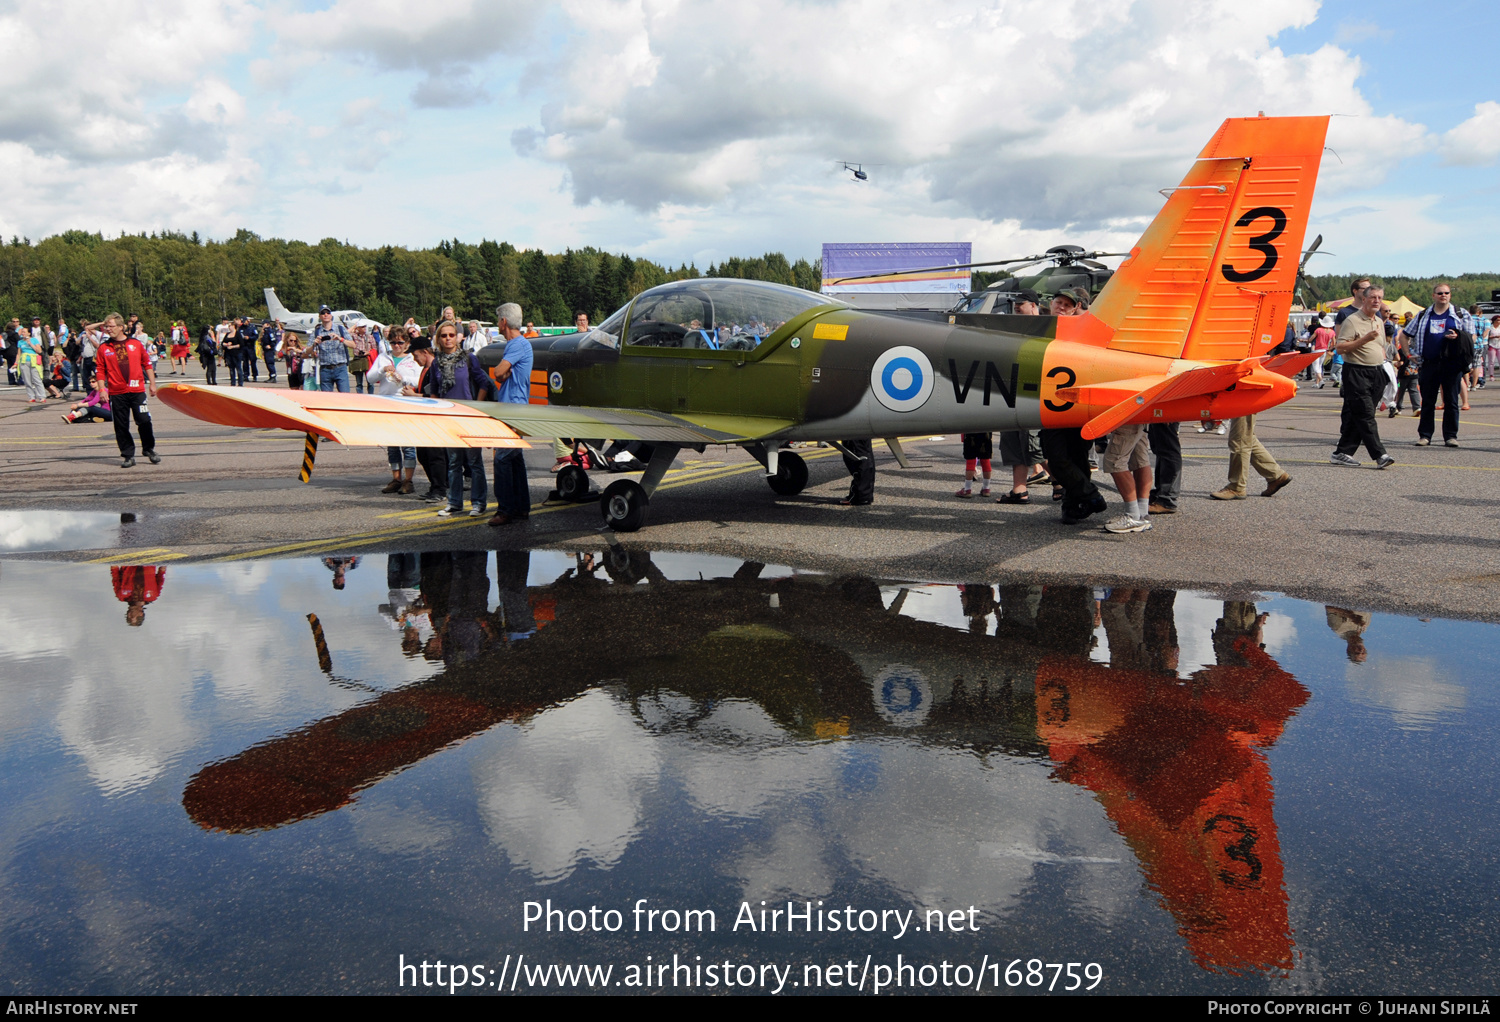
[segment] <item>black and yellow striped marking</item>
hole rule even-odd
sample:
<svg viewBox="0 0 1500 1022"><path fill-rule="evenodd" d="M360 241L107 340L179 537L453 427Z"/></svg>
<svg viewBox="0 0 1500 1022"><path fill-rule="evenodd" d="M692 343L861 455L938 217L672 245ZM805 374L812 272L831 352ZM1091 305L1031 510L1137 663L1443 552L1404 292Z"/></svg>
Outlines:
<svg viewBox="0 0 1500 1022"><path fill-rule="evenodd" d="M299 477L299 482L308 483L312 474L319 440L318 435L307 432L305 441L303 462Z"/></svg>

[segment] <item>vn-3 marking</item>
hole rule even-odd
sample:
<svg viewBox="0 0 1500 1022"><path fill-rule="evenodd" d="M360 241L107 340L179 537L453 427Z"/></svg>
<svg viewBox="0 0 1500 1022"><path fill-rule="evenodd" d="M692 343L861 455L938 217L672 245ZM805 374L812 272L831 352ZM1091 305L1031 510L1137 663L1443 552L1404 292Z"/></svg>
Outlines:
<svg viewBox="0 0 1500 1022"><path fill-rule="evenodd" d="M992 390L997 389L1008 407L1014 408L1019 380L1019 364L1011 363L1008 382L994 362L985 361L982 405L987 406L991 404ZM950 377L953 386L956 404L964 404L971 389L980 365L978 361L972 361L961 384L957 360L949 359Z"/></svg>

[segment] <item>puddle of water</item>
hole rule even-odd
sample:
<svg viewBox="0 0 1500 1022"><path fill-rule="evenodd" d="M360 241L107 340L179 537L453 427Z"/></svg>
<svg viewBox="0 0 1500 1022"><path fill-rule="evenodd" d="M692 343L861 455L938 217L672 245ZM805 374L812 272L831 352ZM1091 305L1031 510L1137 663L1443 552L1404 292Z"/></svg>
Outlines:
<svg viewBox="0 0 1500 1022"><path fill-rule="evenodd" d="M121 527L133 524L137 517L133 514L32 510L19 511L0 511L0 553L14 553L111 548L121 545Z"/></svg>
<svg viewBox="0 0 1500 1022"><path fill-rule="evenodd" d="M1481 992L1497 981L1488 935L1496 925L1496 696L1481 654L1500 632L1490 625L1367 615L1278 597L1251 604L1163 590L902 583L821 575L715 557L599 549L582 552L410 554L220 565L94 566L12 561L0 573L9 626L0 638L0 982L12 992L361 992L399 989L401 957L504 970L519 963L613 966L611 984L678 958L680 983L704 983L708 964L793 966L787 984L844 975L841 963L967 965L1027 959L1098 964L1103 992ZM712 932L682 932L688 909L713 912Z"/></svg>

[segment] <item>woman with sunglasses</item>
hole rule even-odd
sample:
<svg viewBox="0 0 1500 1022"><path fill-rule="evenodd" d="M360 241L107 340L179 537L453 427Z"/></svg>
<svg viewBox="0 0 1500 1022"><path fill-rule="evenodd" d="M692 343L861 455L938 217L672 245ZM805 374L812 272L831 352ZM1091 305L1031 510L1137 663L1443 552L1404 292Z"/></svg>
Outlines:
<svg viewBox="0 0 1500 1022"><path fill-rule="evenodd" d="M494 400L494 384L474 355L461 349L458 326L453 319L444 319L435 325L433 336L436 354L426 374L422 390L427 396L452 400ZM448 452L448 504L438 512L438 517L450 517L462 511L463 481L466 465L471 476L470 518L484 515L488 492L482 448L451 448Z"/></svg>
<svg viewBox="0 0 1500 1022"><path fill-rule="evenodd" d="M421 375L421 368L409 353L409 340L404 332L394 332L391 339L391 354L377 353L364 377L370 393L379 396L395 396L401 394L404 387L416 387ZM380 491L386 493L410 494L414 492L413 477L417 461L415 446L391 446L386 449L393 479Z"/></svg>

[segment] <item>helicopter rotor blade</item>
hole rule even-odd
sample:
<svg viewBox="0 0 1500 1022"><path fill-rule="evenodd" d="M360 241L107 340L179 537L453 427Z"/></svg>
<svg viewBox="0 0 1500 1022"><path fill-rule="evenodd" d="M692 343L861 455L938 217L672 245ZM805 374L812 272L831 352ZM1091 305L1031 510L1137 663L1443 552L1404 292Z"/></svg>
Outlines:
<svg viewBox="0 0 1500 1022"><path fill-rule="evenodd" d="M936 266L895 271L888 271L841 278L830 282L830 285L878 277L893 277L946 270L952 270L990 266L1012 265L1010 264L1042 261L1046 257L1038 256L1029 256L1015 259Z"/></svg>
<svg viewBox="0 0 1500 1022"><path fill-rule="evenodd" d="M950 270L996 266L1012 266L1018 269L1048 261L1059 262L1059 255L1055 253L1043 253L1003 260L955 264L869 274L847 277L829 282L833 285L878 277L895 277L914 274ZM1078 256L1069 256L1074 259L1100 257L1128 256L1130 253L1091 252Z"/></svg>

